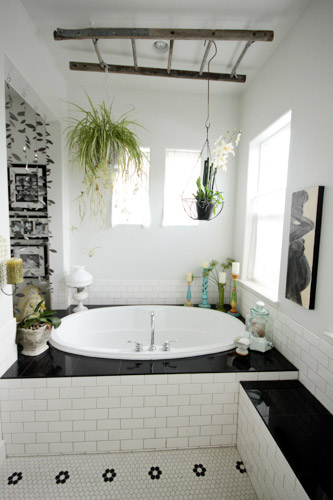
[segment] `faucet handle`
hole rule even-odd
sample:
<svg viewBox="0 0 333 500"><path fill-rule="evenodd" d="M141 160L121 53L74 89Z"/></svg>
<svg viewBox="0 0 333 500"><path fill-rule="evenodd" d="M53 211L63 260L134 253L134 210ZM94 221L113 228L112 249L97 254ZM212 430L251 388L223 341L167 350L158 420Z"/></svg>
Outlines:
<svg viewBox="0 0 333 500"><path fill-rule="evenodd" d="M175 343L179 341L177 340L166 340L163 342L162 349L164 351L170 351L170 345L171 343Z"/></svg>
<svg viewBox="0 0 333 500"><path fill-rule="evenodd" d="M143 350L143 345L140 341L136 341L128 340L127 343L134 343L135 345L135 351L140 352L144 351Z"/></svg>

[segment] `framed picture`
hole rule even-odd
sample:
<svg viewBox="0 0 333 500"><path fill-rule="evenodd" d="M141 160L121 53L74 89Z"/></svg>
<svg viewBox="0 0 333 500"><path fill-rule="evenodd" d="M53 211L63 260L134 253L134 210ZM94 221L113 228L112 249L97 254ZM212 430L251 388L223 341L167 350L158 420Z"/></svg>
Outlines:
<svg viewBox="0 0 333 500"><path fill-rule="evenodd" d="M21 258L23 262L23 278L37 278L46 276L46 245L27 245L25 246L13 246L12 249L13 256L17 258Z"/></svg>
<svg viewBox="0 0 333 500"><path fill-rule="evenodd" d="M10 234L11 238L15 238L17 239L22 238L23 235L22 220L21 218L10 218Z"/></svg>
<svg viewBox="0 0 333 500"><path fill-rule="evenodd" d="M9 184L9 204L11 210L20 209L46 210L47 208L46 170L46 165L30 165L27 169L25 165L9 164L8 168Z"/></svg>
<svg viewBox="0 0 333 500"><path fill-rule="evenodd" d="M287 270L286 293L286 298L308 309L314 309L317 275L322 211L324 190L323 185L311 188L302 190L292 193L292 200L289 237L288 263Z"/></svg>
<svg viewBox="0 0 333 500"><path fill-rule="evenodd" d="M33 236L36 237L41 238L48 237L49 235L48 224L48 220L45 216L45 218L40 218L34 219L34 232Z"/></svg>

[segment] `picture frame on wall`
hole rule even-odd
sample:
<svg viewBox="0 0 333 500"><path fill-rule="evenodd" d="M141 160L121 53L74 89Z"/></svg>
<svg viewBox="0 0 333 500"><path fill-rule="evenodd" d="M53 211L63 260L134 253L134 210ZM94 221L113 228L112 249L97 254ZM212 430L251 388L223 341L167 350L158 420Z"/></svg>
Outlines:
<svg viewBox="0 0 333 500"><path fill-rule="evenodd" d="M10 230L11 238L20 239L41 238L46 238L49 236L48 223L48 218L44 217L38 218L34 217L20 218L16 217L14 218L10 218Z"/></svg>
<svg viewBox="0 0 333 500"><path fill-rule="evenodd" d="M324 190L324 186L318 186L306 189L292 193L292 198L290 222L288 258L286 288L286 298L307 309L314 309L317 278L321 224Z"/></svg>
<svg viewBox="0 0 333 500"><path fill-rule="evenodd" d="M46 245L27 245L25 246L13 246L12 251L13 257L21 258L23 262L23 278L39 278L46 277Z"/></svg>
<svg viewBox="0 0 333 500"><path fill-rule="evenodd" d="M9 206L11 210L23 209L30 210L46 211L47 207L46 165L33 165L29 166L16 164L8 164L8 171L9 193Z"/></svg>

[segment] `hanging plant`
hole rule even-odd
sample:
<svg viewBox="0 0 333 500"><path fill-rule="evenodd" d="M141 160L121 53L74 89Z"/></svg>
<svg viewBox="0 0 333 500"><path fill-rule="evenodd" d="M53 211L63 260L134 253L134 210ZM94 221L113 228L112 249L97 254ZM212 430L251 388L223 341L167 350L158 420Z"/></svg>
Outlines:
<svg viewBox="0 0 333 500"><path fill-rule="evenodd" d="M112 104L108 107L104 101L95 107L87 93L90 108L86 110L78 105L71 103L84 116L80 119L72 117L70 119L71 124L67 129L67 144L72 155L72 159L83 173L83 181L84 189L79 197L81 219L86 215L86 197L90 202L90 209L95 218L99 217L103 224L105 209L104 194L111 191L115 174L119 175L126 179L134 174L142 176L145 156L140 147L138 138L131 128L141 125L137 122L128 118L130 111L122 115L116 121L112 117Z"/></svg>

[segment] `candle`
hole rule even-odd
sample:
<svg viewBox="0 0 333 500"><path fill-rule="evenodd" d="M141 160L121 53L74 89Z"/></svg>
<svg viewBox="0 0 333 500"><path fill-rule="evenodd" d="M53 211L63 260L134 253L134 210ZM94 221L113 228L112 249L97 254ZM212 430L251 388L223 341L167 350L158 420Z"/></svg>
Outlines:
<svg viewBox="0 0 333 500"><path fill-rule="evenodd" d="M10 284L15 284L22 283L23 281L23 264L22 259L18 258L10 258L6 263L7 279L7 283Z"/></svg>
<svg viewBox="0 0 333 500"><path fill-rule="evenodd" d="M232 265L232 275L239 275L240 273L240 263L238 262L233 262Z"/></svg>
<svg viewBox="0 0 333 500"><path fill-rule="evenodd" d="M191 282L193 279L193 274L190 272L188 272L186 276L186 278L187 282Z"/></svg>
<svg viewBox="0 0 333 500"><path fill-rule="evenodd" d="M209 262L207 261L203 261L202 264L202 268L207 269L209 266Z"/></svg>
<svg viewBox="0 0 333 500"><path fill-rule="evenodd" d="M218 277L219 283L224 284L226 283L226 272L219 272Z"/></svg>

